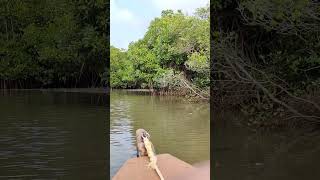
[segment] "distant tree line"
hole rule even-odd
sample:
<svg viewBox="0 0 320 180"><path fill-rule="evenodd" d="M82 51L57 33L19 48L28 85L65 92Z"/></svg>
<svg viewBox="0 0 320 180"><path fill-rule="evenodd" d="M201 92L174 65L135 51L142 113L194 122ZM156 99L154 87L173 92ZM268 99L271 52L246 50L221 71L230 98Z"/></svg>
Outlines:
<svg viewBox="0 0 320 180"><path fill-rule="evenodd" d="M155 18L150 24L143 38L135 42L130 43L128 50L122 50L115 47L111 46L110 59L110 83L112 88L148 88L163 91L167 91L180 92L185 91L200 97L205 98L209 98L210 72L210 11L208 6L197 9L194 15L187 15L179 11L166 10L162 11L161 17Z"/></svg>
<svg viewBox="0 0 320 180"><path fill-rule="evenodd" d="M94 0L90 1L82 0L30 0L26 1L16 0L0 0L0 88L37 88L60 87L94 87L101 86L107 82L106 64L108 55L107 52L109 42L107 26L108 18L107 10L109 6L108 1L104 0Z"/></svg>
<svg viewBox="0 0 320 180"><path fill-rule="evenodd" d="M320 124L320 14L320 5L318 1L306 0L214 0L211 5L213 15L212 23L214 29L212 33L212 83L215 107L237 107L253 118L249 119L248 124L261 126L268 125L278 125L296 122L303 122L299 124Z"/></svg>

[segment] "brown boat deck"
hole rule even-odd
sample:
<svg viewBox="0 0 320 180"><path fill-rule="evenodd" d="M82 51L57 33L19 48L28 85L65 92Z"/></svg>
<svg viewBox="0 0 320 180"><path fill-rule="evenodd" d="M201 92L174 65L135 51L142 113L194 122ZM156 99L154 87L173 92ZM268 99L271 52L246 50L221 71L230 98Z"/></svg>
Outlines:
<svg viewBox="0 0 320 180"><path fill-rule="evenodd" d="M149 162L149 158L147 157L141 157L137 158L133 158L126 161L126 162L119 170L113 178L113 180L158 180L160 179L155 170L152 169L147 167L147 166ZM196 169L191 165L169 154L159 154L161 155L157 155L157 164L165 180L169 180L180 179L178 176L187 172L190 172Z"/></svg>

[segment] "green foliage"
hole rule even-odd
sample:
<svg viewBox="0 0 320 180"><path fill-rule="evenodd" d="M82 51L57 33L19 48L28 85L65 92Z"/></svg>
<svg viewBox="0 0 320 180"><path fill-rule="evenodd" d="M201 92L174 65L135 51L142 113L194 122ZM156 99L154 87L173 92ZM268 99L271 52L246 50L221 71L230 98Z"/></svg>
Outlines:
<svg viewBox="0 0 320 180"><path fill-rule="evenodd" d="M0 88L16 88L55 87L98 86L102 85L102 75L105 71L107 55L106 51L108 39L106 37L106 12L108 5L106 1L102 0L91 1L88 3L84 0L77 1L59 0L45 0L41 1L37 0L24 1L12 0L5 0L0 3L1 22L0 31Z"/></svg>
<svg viewBox="0 0 320 180"><path fill-rule="evenodd" d="M271 41L270 51L264 54L260 54L260 57L263 57L262 62L267 62L279 72L279 77L290 83L299 85L303 88L303 84L307 84L318 78L317 73L319 65L320 65L319 42L320 23L318 18L320 14L320 4L307 0L300 0L296 1L288 0L278 0L268 1L264 0L254 1L249 0L240 3L240 10L250 26L258 26L265 30L265 35L270 31L274 31L276 39Z"/></svg>
<svg viewBox="0 0 320 180"><path fill-rule="evenodd" d="M141 40L130 44L125 59L111 56L111 65L123 69L118 62L130 62L128 67L133 67L133 75L130 83L135 85L135 87L164 88L173 88L179 86L179 82L178 77L174 74L179 74L179 72L183 72L189 80L197 86L205 87L209 87L209 63L210 37L209 14L209 6L203 8L199 8L196 12L194 16L189 16L185 15L180 11L175 12L171 10L166 10L162 12L161 17L156 18L151 22L147 32ZM111 74L115 73L114 77L115 81L110 85L113 87L124 87L130 81L124 81L124 75L115 70L111 70ZM131 70L125 72L131 72Z"/></svg>
<svg viewBox="0 0 320 180"><path fill-rule="evenodd" d="M320 58L320 48L319 44L320 34L320 5L317 1L301 0L244 0L236 1L234 0L222 1L215 0L213 25L215 28L213 32L212 46L214 50L213 58L215 59L213 66L216 95L214 100L218 103L226 103L223 107L233 105L240 107L256 108L247 112L251 115L262 115L268 119L267 113L274 114L279 114L277 109L281 107L286 110L286 115L301 117L304 116L319 116L319 108L316 104L319 90ZM257 108L265 105L270 109Z"/></svg>
<svg viewBox="0 0 320 180"><path fill-rule="evenodd" d="M133 74L134 76L134 71L132 62L127 59L127 53L120 50L112 46L111 45L110 52L110 73L111 71L110 77L111 87L122 88L126 88L131 87L132 84L134 79Z"/></svg>
<svg viewBox="0 0 320 180"><path fill-rule="evenodd" d="M174 73L173 69L167 69L158 73L153 80L154 80L155 84L156 87L160 88L177 89L179 88L180 82L179 77Z"/></svg>

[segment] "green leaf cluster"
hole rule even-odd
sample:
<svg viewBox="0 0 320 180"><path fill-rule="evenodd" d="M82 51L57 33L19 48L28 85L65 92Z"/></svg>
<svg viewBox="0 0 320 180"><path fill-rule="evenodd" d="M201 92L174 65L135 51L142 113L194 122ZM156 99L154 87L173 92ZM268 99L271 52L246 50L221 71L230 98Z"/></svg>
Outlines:
<svg viewBox="0 0 320 180"><path fill-rule="evenodd" d="M142 88L142 87L157 88L176 87L177 80L170 80L177 74L181 73L185 74L186 78L197 86L208 88L209 84L209 68L210 46L210 13L209 6L197 9L194 15L190 16L182 13L181 11L165 10L161 13L161 17L155 18L150 24L143 38L136 42L132 42L126 52L122 52L123 56L119 57L119 50L111 53L111 66L115 67L111 70L111 74L115 73L111 79L111 87ZM125 67L121 66L124 64L128 65ZM129 74L121 73L123 71ZM125 76L133 77L131 79Z"/></svg>
<svg viewBox="0 0 320 180"><path fill-rule="evenodd" d="M19 88L54 87L82 87L101 86L103 83L102 78L105 71L107 60L107 50L108 41L106 33L107 11L108 5L107 1L101 0L88 1L84 0L31 0L27 1L13 0L4 0L0 2L0 76L0 88Z"/></svg>

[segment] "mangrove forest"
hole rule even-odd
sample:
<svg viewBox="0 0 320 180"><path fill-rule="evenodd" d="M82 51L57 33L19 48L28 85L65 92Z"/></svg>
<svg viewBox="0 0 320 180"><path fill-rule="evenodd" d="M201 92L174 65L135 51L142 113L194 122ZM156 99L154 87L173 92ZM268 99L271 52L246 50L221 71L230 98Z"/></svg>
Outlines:
<svg viewBox="0 0 320 180"><path fill-rule="evenodd" d="M180 11L166 10L162 11L161 16L152 20L143 38L135 42L131 42L127 50L120 49L111 45L110 52L110 82L111 88L132 89L152 89L164 93L184 95L188 94L194 96L204 99L208 99L209 95L210 77L210 11L209 6L198 8L193 15L189 15L185 14Z"/></svg>
<svg viewBox="0 0 320 180"><path fill-rule="evenodd" d="M109 2L104 0L95 0L91 1L81 0L30 0L26 1L16 0L0 0L0 89L25 88L52 88L67 87L71 88L88 87L100 87L107 83L107 70L106 70L108 54L108 14Z"/></svg>
<svg viewBox="0 0 320 180"><path fill-rule="evenodd" d="M320 6L319 1L311 0L229 0L213 0L211 6L212 16L211 21L213 29L211 33L212 39L211 43L212 53L212 83L214 98L212 98L215 108L239 108L250 117L246 123L253 126L287 126L316 125L320 124L320 17Z"/></svg>

